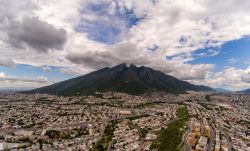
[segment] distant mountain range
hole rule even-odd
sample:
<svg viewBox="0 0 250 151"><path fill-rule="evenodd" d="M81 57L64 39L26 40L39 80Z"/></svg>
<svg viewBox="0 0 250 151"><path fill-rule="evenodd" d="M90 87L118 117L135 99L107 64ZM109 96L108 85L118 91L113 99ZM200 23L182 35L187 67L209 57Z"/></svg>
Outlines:
<svg viewBox="0 0 250 151"><path fill-rule="evenodd" d="M214 88L215 91L221 93L232 93L233 91L221 88Z"/></svg>
<svg viewBox="0 0 250 151"><path fill-rule="evenodd" d="M2 92L6 93L11 92L17 92L28 91L34 89L34 86L33 88L29 87L0 87L0 93L4 93Z"/></svg>
<svg viewBox="0 0 250 151"><path fill-rule="evenodd" d="M248 89L246 90L236 92L239 93L250 94L250 89Z"/></svg>
<svg viewBox="0 0 250 151"><path fill-rule="evenodd" d="M171 93L183 93L188 90L199 91L215 91L211 88L206 86L200 85L195 85L185 81L182 81L172 76L167 75L162 72L144 66L138 67L132 64L129 67L125 64L121 64L111 68L107 67L91 73L61 82L48 86L32 90L29 92L36 93L47 93L52 94L69 96L76 95L85 95L92 94L95 92L122 92L130 94L140 94L144 93L148 91L163 91Z"/></svg>

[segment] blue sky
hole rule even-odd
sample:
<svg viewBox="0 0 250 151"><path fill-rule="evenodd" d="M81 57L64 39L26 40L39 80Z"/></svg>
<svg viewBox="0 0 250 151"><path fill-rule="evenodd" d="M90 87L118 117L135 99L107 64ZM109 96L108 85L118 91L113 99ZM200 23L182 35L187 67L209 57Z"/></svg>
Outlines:
<svg viewBox="0 0 250 151"><path fill-rule="evenodd" d="M125 9L121 12L117 3L116 1L113 5L115 5L114 9L114 13L110 14L110 8L112 4L113 3L108 1L104 2L105 1L98 3L92 3L90 2L83 6L80 10L80 14L83 16L78 24L75 29L76 31L81 32L87 33L89 39L91 39L98 42L109 44L113 44L123 40L124 36L129 30L132 26L134 26L144 18L143 16L139 17L134 14L133 10L127 9ZM101 17L97 20L90 20L83 17L87 14L89 14L94 15Z"/></svg>
<svg viewBox="0 0 250 151"><path fill-rule="evenodd" d="M197 58L194 60L189 62L192 64L202 64L200 63L207 64L211 64L211 63L216 65L216 71L222 71L225 67L230 66L244 69L248 67L249 65L250 64L246 62L249 60L250 60L250 37L245 37L240 39L227 42L220 47L216 48L212 48L213 49L220 51L218 55L205 57ZM209 49L212 49L210 48L206 48L208 49L201 49L196 51L195 53L205 52ZM230 59L233 58L237 60L237 62L235 63L229 63L229 59Z"/></svg>
<svg viewBox="0 0 250 151"><path fill-rule="evenodd" d="M240 90L250 88L250 15L250 0L240 4L237 0L219 1L215 0L197 1L170 0L166 2L162 0L97 0L93 1L79 0L63 1L59 3L55 1L41 3L37 1L29 0L23 1L13 0L4 2L4 7L0 7L0 55L0 87L40 87L88 73L107 66L111 67L121 63L134 64L138 66L147 66L192 83L233 90Z"/></svg>

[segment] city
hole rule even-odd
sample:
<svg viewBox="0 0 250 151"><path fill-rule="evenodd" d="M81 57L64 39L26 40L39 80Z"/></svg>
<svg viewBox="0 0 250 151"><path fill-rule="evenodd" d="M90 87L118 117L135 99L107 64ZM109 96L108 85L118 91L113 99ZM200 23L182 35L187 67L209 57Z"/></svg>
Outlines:
<svg viewBox="0 0 250 151"><path fill-rule="evenodd" d="M222 94L199 92L190 92L186 94L175 95L167 93L154 93L147 95L134 96L123 93L97 93L92 96L80 96L66 97L44 94L4 93L0 95L1 100L0 103L1 110L0 117L0 150L13 150L17 149L34 150L76 150L90 150L97 151L102 150L119 151L126 150L131 151L146 150L171 150L200 151L249 151L250 147L250 110L250 96L239 94Z"/></svg>

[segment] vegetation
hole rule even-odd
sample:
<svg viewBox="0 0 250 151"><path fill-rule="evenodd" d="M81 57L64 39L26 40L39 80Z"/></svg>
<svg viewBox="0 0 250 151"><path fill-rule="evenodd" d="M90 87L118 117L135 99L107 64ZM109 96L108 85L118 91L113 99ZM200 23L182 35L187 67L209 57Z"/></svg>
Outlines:
<svg viewBox="0 0 250 151"><path fill-rule="evenodd" d="M89 135L89 131L87 130L85 129L87 128L81 128L79 129L75 128L74 130L77 132L75 137L80 137L84 135Z"/></svg>
<svg viewBox="0 0 250 151"><path fill-rule="evenodd" d="M145 138L148 132L148 130L146 129L140 129L139 131L140 133L142 138Z"/></svg>
<svg viewBox="0 0 250 151"><path fill-rule="evenodd" d="M104 135L102 137L99 141L97 141L92 150L93 151L106 151L108 149L109 143L112 139L113 135L114 130L115 132L115 126L116 128L117 121L113 121L107 125L104 131Z"/></svg>
<svg viewBox="0 0 250 151"><path fill-rule="evenodd" d="M59 138L60 136L60 132L56 130L50 130L46 131L46 132L45 136L46 135L51 139Z"/></svg>
<svg viewBox="0 0 250 151"><path fill-rule="evenodd" d="M159 135L156 140L150 147L151 151L153 149L155 149L159 151L178 151L180 150L179 146L181 141L182 141L183 131L180 129L184 126L185 126L188 119L189 118L187 109L184 107L181 108L177 110L177 114L179 119L167 125L169 126L165 129L162 129Z"/></svg>
<svg viewBox="0 0 250 151"><path fill-rule="evenodd" d="M42 149L43 147L42 148L43 144L51 144L52 146L52 142L48 141L50 140L44 140L40 139L38 140L39 146L39 148Z"/></svg>
<svg viewBox="0 0 250 151"><path fill-rule="evenodd" d="M178 118L187 118L188 116L188 112L186 107L181 107L183 108L179 108L177 111L177 114Z"/></svg>
<svg viewBox="0 0 250 151"><path fill-rule="evenodd" d="M206 101L211 102L212 101L209 95L206 95L205 97Z"/></svg>
<svg viewBox="0 0 250 151"><path fill-rule="evenodd" d="M16 121L16 119L12 117L11 116L8 120L8 122L13 123L17 122Z"/></svg>
<svg viewBox="0 0 250 151"><path fill-rule="evenodd" d="M83 136L84 135L88 135L89 133L87 129L85 128L74 128L74 129L66 131L61 132L56 130L50 130L46 131L46 132L45 136L46 135L51 139L71 139Z"/></svg>

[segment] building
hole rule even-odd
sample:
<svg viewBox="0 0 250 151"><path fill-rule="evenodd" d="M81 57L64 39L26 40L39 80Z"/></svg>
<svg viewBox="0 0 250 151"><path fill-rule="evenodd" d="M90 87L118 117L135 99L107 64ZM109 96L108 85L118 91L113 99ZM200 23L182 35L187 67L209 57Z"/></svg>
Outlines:
<svg viewBox="0 0 250 151"><path fill-rule="evenodd" d="M201 136L199 140L197 145L196 146L196 151L206 151L207 145L207 141L208 141L207 137L203 136Z"/></svg>

